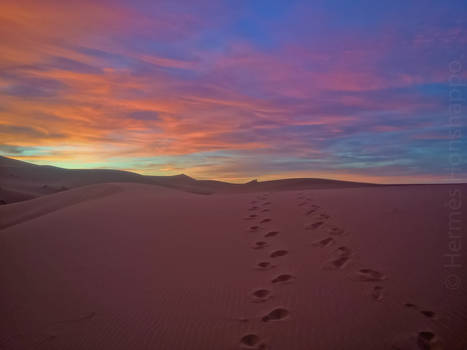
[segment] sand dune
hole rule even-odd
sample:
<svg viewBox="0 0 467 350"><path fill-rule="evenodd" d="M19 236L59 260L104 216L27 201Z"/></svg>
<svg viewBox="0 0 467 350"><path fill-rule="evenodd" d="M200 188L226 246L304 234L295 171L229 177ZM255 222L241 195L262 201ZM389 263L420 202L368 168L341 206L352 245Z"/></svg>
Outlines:
<svg viewBox="0 0 467 350"><path fill-rule="evenodd" d="M118 186L110 184L100 184L96 185L92 185L70 190L65 192L61 192L51 195L26 201L14 203L0 207L0 229L20 223L49 213L81 202L88 201L115 193L122 189Z"/></svg>
<svg viewBox="0 0 467 350"><path fill-rule="evenodd" d="M96 184L118 182L149 184L172 188L188 192L203 194L252 192L320 188L343 188L352 187L375 186L371 184L321 179L289 179L260 182L255 181L244 184L236 184L212 180L197 180L183 174L172 176L145 176L131 172L106 169L66 169L50 166L40 166L21 161L0 156L0 204L12 203L51 194L78 187Z"/></svg>
<svg viewBox="0 0 467 350"><path fill-rule="evenodd" d="M369 187L324 189L237 193L220 193L207 196L154 185L129 183L113 183L86 186L0 207L4 228L0 231L1 303L0 348L11 349L346 349L466 349L467 297L465 286L450 289L445 285L453 273L465 282L467 261L466 254L460 254L457 269L448 269L445 255L450 253L453 237L449 235L451 210L447 204L453 191L459 191L465 201L466 185ZM467 209L463 206L458 217L467 218ZM465 224L457 234L465 234Z"/></svg>

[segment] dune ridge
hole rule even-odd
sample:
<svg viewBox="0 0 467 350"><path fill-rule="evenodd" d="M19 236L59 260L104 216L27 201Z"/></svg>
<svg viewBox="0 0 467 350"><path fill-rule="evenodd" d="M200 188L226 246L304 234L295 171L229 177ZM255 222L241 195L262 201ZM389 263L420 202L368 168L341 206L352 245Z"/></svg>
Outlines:
<svg viewBox="0 0 467 350"><path fill-rule="evenodd" d="M99 184L97 185L91 185L69 190L70 191L56 193L42 197L37 197L28 201L12 203L13 204L0 206L0 230L10 226L30 220L35 218L82 202L89 201L105 196L109 196L122 190L117 184Z"/></svg>
<svg viewBox="0 0 467 350"><path fill-rule="evenodd" d="M236 184L213 180L197 180L183 174L171 176L146 176L126 171L106 169L66 169L50 166L41 166L5 157L0 156L0 201L5 204L34 198L78 187L102 183L135 183L156 185L199 194L228 193L272 191L319 188L337 188L371 186L377 186L373 184L311 178L274 180L261 182L255 181L242 184Z"/></svg>

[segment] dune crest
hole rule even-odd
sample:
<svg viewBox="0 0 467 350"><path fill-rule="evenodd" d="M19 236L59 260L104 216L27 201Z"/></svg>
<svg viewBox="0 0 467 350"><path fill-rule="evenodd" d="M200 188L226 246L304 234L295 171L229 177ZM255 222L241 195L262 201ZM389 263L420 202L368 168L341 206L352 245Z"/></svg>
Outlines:
<svg viewBox="0 0 467 350"><path fill-rule="evenodd" d="M89 201L114 194L122 190L122 188L115 184L100 184L87 186L71 190L33 199L27 201L14 203L13 204L0 206L0 230L10 226L18 224L47 214L55 211L60 210L79 203Z"/></svg>
<svg viewBox="0 0 467 350"><path fill-rule="evenodd" d="M237 193L267 191L280 191L296 189L360 187L365 186L377 186L372 184L322 179L287 179L261 182L254 180L245 184L236 184L212 180L197 180L184 174L169 176L146 176L126 171L103 169L66 169L50 166L41 166L1 156L0 157L0 203L7 204L21 201L55 193L70 189L89 185L105 183L134 183L155 185L197 194L230 193Z"/></svg>

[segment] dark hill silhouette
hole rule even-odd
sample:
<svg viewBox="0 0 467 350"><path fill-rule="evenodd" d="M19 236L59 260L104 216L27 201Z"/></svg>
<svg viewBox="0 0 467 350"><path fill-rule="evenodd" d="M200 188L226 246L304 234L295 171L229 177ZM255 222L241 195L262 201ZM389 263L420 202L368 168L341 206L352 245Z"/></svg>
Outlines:
<svg viewBox="0 0 467 350"><path fill-rule="evenodd" d="M34 198L45 195L83 186L104 183L114 183L118 182L152 184L200 194L208 194L228 192L232 191L239 192L276 191L321 188L333 188L377 186L373 184L314 178L296 178L266 181L262 182L255 180L242 184L238 184L212 180L197 180L184 174L169 176L147 176L127 171L107 169L67 169L46 165L37 165L14 159L0 156L0 203L6 204Z"/></svg>

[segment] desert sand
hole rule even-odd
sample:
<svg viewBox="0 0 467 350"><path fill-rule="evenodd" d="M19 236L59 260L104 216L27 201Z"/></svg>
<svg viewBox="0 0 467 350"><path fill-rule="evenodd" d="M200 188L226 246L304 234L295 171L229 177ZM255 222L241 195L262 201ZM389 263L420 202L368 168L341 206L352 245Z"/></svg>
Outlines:
<svg viewBox="0 0 467 350"><path fill-rule="evenodd" d="M1 268L0 323L0 349L226 349L438 349L459 350L467 348L467 252L459 247L466 232L466 184L387 186L304 179L235 185L211 181L199 182L186 176L150 178L124 172L102 171L72 171L49 167L38 167L2 157L0 178L5 204L0 206L0 264Z"/></svg>

